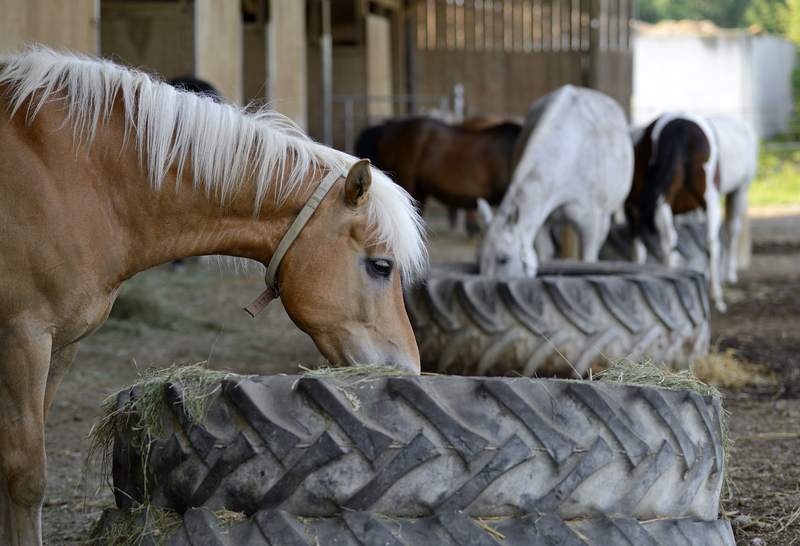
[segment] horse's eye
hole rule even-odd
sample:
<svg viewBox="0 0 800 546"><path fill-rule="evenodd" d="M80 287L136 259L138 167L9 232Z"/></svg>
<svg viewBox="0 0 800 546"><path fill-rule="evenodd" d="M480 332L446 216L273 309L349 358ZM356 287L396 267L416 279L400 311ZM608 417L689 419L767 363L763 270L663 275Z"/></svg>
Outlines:
<svg viewBox="0 0 800 546"><path fill-rule="evenodd" d="M391 273L392 268L392 264L390 261L383 259L379 259L370 262L373 271L379 275L386 277Z"/></svg>
<svg viewBox="0 0 800 546"><path fill-rule="evenodd" d="M497 258L497 263L501 265L505 265L509 260L509 256L505 255L498 255Z"/></svg>

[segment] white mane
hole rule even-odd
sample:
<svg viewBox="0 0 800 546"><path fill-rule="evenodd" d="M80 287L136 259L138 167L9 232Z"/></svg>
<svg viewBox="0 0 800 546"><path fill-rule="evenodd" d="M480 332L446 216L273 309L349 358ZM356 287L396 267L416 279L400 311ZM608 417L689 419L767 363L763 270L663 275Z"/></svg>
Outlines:
<svg viewBox="0 0 800 546"><path fill-rule="evenodd" d="M253 211L255 215L269 192L280 204L296 190L305 176L321 168L340 171L345 175L357 158L312 141L297 125L283 115L265 109L253 111L218 103L197 94L177 90L167 83L156 81L144 72L125 68L112 62L71 53L63 53L37 46L29 48L25 53L0 57L0 85L9 84L11 91L8 99L12 116L23 108L30 123L44 103L56 95L65 101L68 119L73 124L77 145L91 146L99 123L107 122L116 98L121 97L125 110L126 138L134 137L142 162L146 151L148 175L153 189L160 192L166 172L173 163L178 165L178 184L186 162L190 162L194 176L194 186L224 203L252 176L255 180L257 196ZM405 278L413 278L421 274L427 263L423 224L409 195L381 172L373 168L367 218L372 235L371 244L388 244ZM289 177L279 176L287 169L291 169Z"/></svg>

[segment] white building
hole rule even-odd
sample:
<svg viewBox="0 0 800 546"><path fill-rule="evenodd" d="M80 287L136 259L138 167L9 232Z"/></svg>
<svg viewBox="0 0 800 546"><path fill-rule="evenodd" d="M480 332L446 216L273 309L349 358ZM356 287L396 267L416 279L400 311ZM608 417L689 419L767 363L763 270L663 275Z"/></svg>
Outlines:
<svg viewBox="0 0 800 546"><path fill-rule="evenodd" d="M631 120L634 125L647 124L665 111L687 111L699 114L728 113L742 117L752 123L760 137L767 138L785 130L794 107L791 79L796 60L796 45L776 36L755 33L742 29L719 29L710 22L664 21L656 25L638 24L633 39L633 92L631 102Z"/></svg>

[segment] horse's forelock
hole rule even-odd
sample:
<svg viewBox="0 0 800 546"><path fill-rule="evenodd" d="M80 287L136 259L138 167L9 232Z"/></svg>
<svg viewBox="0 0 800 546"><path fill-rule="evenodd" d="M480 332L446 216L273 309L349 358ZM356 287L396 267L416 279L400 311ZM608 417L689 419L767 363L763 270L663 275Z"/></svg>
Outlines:
<svg viewBox="0 0 800 546"><path fill-rule="evenodd" d="M368 224L373 234L370 243L378 245L385 244L392 250L402 273L404 282L414 282L420 278L427 267L428 259L427 248L425 244L425 225L416 208L414 201L406 191L395 183L386 175L373 167L368 213Z"/></svg>

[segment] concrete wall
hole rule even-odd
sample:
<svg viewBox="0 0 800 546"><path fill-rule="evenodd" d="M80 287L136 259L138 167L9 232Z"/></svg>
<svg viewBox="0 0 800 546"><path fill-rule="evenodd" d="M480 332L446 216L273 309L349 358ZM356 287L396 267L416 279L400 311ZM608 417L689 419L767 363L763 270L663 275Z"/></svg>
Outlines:
<svg viewBox="0 0 800 546"><path fill-rule="evenodd" d="M752 38L751 53L752 94L754 111L753 122L757 133L762 136L769 136L787 129L787 124L794 109L794 101L791 82L792 72L796 63L796 47L791 43L777 37L764 35Z"/></svg>
<svg viewBox="0 0 800 546"><path fill-rule="evenodd" d="M767 35L750 35L744 30L720 30L716 36L683 35L671 36L635 36L633 40L634 59L633 66L632 124L645 124L666 111L684 110L700 114L725 113L737 115L752 123L761 137L769 137L785 128L793 107L791 87L791 73L795 63L795 47L791 42Z"/></svg>

